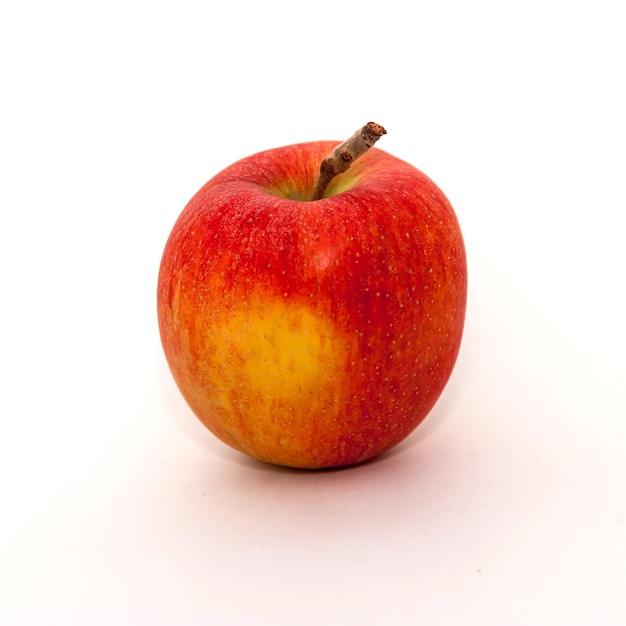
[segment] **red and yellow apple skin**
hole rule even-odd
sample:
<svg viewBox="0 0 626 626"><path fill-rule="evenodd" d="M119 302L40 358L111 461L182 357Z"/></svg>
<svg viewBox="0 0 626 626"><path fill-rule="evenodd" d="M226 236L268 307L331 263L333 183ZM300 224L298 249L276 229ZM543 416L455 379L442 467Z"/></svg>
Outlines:
<svg viewBox="0 0 626 626"><path fill-rule="evenodd" d="M164 249L158 281L158 319L164 352L177 385L194 413L217 437L238 450L268 463L301 468L330 468L358 463L379 455L407 437L431 410L449 379L460 348L465 313L467 282L465 249L457 218L442 191L417 168L374 147L329 184L323 200L308 202L322 160L339 142L312 142L263 152L239 161L215 176L192 198L178 219Z"/></svg>

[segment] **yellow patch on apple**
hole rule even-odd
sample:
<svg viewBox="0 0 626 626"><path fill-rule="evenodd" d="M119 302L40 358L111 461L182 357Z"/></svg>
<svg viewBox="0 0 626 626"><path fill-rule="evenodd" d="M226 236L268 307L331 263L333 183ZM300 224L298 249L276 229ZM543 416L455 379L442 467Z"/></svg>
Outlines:
<svg viewBox="0 0 626 626"><path fill-rule="evenodd" d="M227 362L242 361L241 379L250 393L257 393L276 400L285 400L313 386L323 386L325 379L331 376L338 358L337 347L332 340L334 334L332 327L328 322L305 307L275 300L263 306L232 311L223 326L214 330L214 339L217 350Z"/></svg>
<svg viewBox="0 0 626 626"><path fill-rule="evenodd" d="M335 432L338 413L345 407L346 381L346 365L356 349L356 339L352 341L323 314L305 305L280 298L259 298L233 309L221 309L201 331L204 335L195 346L204 346L202 354L197 354L196 371L202 388L211 392L194 398L203 405L193 408L211 430L232 445L254 456L267 459L280 458L284 461L315 455L315 449L326 440L319 434ZM202 416L213 415L210 423Z"/></svg>

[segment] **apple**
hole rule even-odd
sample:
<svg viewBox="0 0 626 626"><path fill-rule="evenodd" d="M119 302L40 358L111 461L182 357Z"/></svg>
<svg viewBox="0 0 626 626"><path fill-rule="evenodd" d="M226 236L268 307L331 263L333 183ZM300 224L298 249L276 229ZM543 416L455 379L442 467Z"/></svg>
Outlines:
<svg viewBox="0 0 626 626"><path fill-rule="evenodd" d="M351 167L332 177L313 201L321 165L340 142L317 141L268 150L238 161L215 176L198 191L180 214L165 246L158 277L157 306L160 335L166 359L182 395L200 421L222 441L248 455L273 464L301 468L329 468L354 464L373 458L404 440L429 413L448 382L459 351L465 317L467 282L465 247L457 218L444 193L420 170L376 147L355 158L342 154Z"/></svg>

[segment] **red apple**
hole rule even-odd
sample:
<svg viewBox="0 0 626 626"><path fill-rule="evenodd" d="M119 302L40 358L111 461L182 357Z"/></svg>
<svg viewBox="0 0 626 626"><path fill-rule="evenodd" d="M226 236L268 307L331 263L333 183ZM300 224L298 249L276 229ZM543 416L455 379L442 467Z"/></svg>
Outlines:
<svg viewBox="0 0 626 626"><path fill-rule="evenodd" d="M328 468L358 463L379 455L407 437L427 415L447 384L459 351L465 315L467 275L464 245L457 218L445 195L427 176L406 162L374 147L331 181L322 199L310 201L322 161L339 142L322 141L289 146L255 154L224 169L197 192L180 215L165 246L158 281L158 319L164 352L177 385L194 413L221 440L246 454L274 464L304 468Z"/></svg>

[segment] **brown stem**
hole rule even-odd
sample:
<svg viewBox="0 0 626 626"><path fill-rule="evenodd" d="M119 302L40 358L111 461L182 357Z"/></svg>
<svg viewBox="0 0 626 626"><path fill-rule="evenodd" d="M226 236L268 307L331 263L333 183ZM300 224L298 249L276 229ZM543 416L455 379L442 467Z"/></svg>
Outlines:
<svg viewBox="0 0 626 626"><path fill-rule="evenodd" d="M328 185L335 176L348 170L353 162L370 149L382 135L387 132L383 127L373 122L369 122L346 141L336 147L333 152L326 156L321 164L318 179L312 195L312 200L318 200L322 199Z"/></svg>

